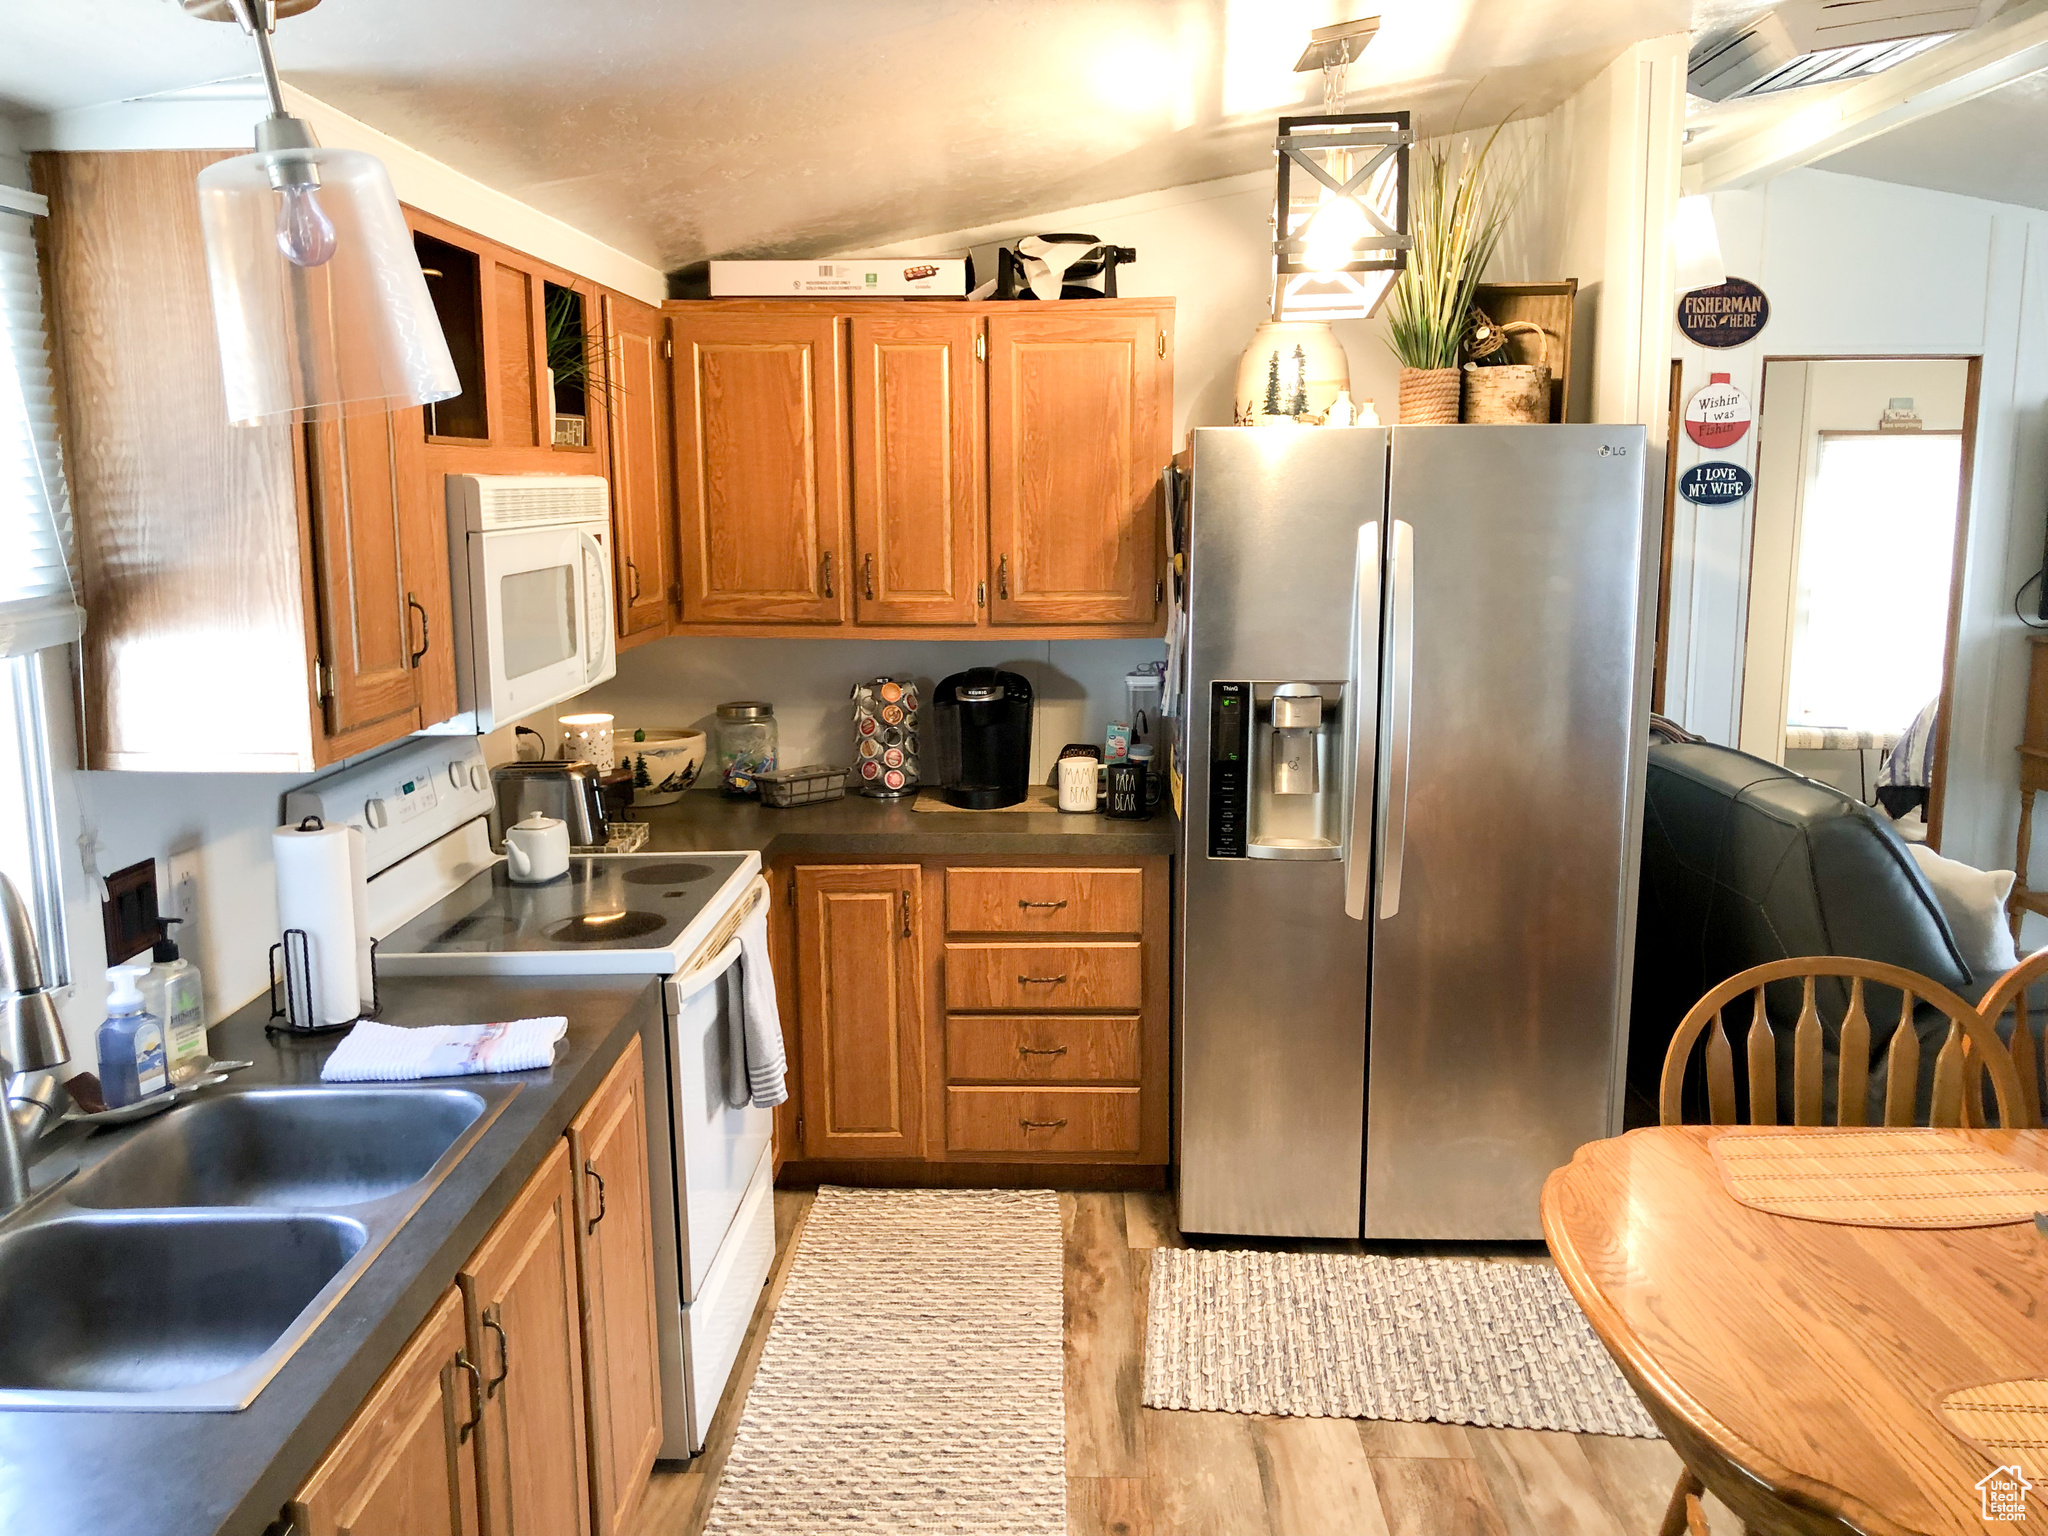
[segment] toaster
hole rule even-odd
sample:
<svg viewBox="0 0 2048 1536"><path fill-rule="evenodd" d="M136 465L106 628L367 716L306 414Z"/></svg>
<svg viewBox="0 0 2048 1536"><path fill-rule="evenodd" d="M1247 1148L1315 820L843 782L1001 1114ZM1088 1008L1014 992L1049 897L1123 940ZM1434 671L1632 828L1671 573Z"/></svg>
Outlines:
<svg viewBox="0 0 2048 1536"><path fill-rule="evenodd" d="M567 826L572 847L602 848L609 838L609 822L597 767L586 762L543 761L506 763L493 770L499 841L502 845L503 829L537 812L562 821Z"/></svg>

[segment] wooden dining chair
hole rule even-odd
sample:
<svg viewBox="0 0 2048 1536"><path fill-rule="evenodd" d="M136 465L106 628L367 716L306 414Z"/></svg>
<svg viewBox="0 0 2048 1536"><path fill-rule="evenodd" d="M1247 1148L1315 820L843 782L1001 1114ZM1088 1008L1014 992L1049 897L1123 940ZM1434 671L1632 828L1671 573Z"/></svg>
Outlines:
<svg viewBox="0 0 2048 1536"><path fill-rule="evenodd" d="M2026 957L2004 974L1983 997L1977 1010L1994 1031L2009 1012L2013 1015L2013 1024L2005 1050L2015 1070L2021 1094L2031 1118L2029 1124L2038 1124L2044 1095L2042 1053L2030 1027L2027 991L2030 985L2048 975L2048 947ZM1980 1085L1976 1093L1965 1095L1965 1111L1975 1118L1982 1099L1980 1077L1973 1076L1973 1082Z"/></svg>
<svg viewBox="0 0 2048 1536"><path fill-rule="evenodd" d="M1845 1126L1866 1125L1872 1025L1865 1003L1866 987L1872 983L1899 992L1901 1006L1884 1055L1886 1071L1883 1125L1916 1125L1922 1047L1913 1023L1917 1003L1927 1003L1949 1018L1949 1030L1936 1058L1928 1125L1962 1126L1965 1072L1971 1059L1980 1057L1992 1080L2001 1126L2032 1129L2039 1117L2025 1098L2011 1057L1984 1013L1932 979L1897 966L1849 957L1819 956L1784 959L1753 967L1716 985L1685 1015L1667 1047L1660 1085L1660 1123L1683 1124L1683 1086L1694 1045L1702 1039L1709 1119L1714 1125L1739 1123L1734 1053L1723 1015L1728 1005L1748 993L1752 1011L1743 1044L1750 1124L1779 1124L1778 1057L1775 1032L1765 1004L1767 989L1779 982L1800 981L1801 1001L1793 1031L1792 1125L1818 1126L1824 1123L1824 1033L1816 998L1816 982L1830 978L1848 981L1848 1001L1839 1024L1835 1124Z"/></svg>
<svg viewBox="0 0 2048 1536"><path fill-rule="evenodd" d="M1695 1044L1705 1037L1704 1063L1710 1123L1737 1124L1739 1108L1733 1046L1723 1017L1728 1005L1748 994L1752 1013L1743 1041L1750 1124L1779 1124L1777 1042L1765 1001L1769 986L1798 980L1802 997L1793 1030L1793 1125L1821 1126L1825 1115L1824 1036L1815 985L1824 978L1847 980L1850 992L1839 1026L1835 1124L1843 1127L1866 1124L1872 1029L1864 994L1869 983L1897 990L1901 1003L1887 1049L1883 1123L1888 1126L1915 1125L1922 1047L1913 1025L1917 1002L1926 1002L1948 1017L1949 1031L1937 1054L1928 1124L1953 1127L1965 1124L1965 1085L1990 1075L2000 1122L2005 1128L2030 1128L2038 1124L2038 1096L2029 1101L2012 1056L1996 1036L1990 1004L2010 984L2022 1000L2025 982L2048 971L2048 950L2009 972L1979 1010L1929 977L1892 965L1847 957L1796 957L1755 966L1715 986L1688 1011L1668 1045L1660 1086L1660 1122L1667 1125L1683 1124L1683 1084ZM1687 1467L1682 1471L1658 1536L1709 1536L1700 1479ZM2015 1054L2025 1031L2023 1019L2014 1032Z"/></svg>

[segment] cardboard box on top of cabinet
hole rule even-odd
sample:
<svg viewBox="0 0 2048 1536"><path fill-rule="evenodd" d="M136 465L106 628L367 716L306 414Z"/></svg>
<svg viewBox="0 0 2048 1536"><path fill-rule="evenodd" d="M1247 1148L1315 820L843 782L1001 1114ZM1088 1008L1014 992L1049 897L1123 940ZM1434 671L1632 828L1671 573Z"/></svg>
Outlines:
<svg viewBox="0 0 2048 1536"><path fill-rule="evenodd" d="M860 296L964 296L967 290L967 264L964 259L750 260L714 260L708 263L711 297Z"/></svg>

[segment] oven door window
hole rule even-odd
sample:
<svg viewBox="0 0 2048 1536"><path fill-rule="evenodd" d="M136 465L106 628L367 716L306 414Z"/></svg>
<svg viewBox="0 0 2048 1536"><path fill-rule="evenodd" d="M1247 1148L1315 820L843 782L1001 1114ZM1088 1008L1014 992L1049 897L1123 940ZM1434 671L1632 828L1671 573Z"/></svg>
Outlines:
<svg viewBox="0 0 2048 1536"><path fill-rule="evenodd" d="M577 571L567 563L508 573L500 578L499 609L502 627L502 659L505 678L513 681L578 656Z"/></svg>

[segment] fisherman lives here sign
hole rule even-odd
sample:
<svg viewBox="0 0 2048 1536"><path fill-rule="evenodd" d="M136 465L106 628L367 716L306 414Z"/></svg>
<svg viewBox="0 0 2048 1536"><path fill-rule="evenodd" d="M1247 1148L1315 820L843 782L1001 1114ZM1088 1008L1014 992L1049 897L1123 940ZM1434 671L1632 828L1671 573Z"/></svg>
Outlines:
<svg viewBox="0 0 2048 1536"><path fill-rule="evenodd" d="M1719 285L1689 291L1680 297L1676 321L1683 334L1695 344L1715 348L1737 347L1756 338L1769 320L1769 302L1761 289L1746 280L1731 278Z"/></svg>

